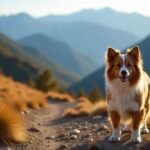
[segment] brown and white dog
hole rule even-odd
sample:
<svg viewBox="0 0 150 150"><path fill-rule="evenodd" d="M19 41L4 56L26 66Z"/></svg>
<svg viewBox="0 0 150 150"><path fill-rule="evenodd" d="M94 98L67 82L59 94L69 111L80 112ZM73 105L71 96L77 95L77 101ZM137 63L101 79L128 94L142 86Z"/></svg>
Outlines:
<svg viewBox="0 0 150 150"><path fill-rule="evenodd" d="M109 141L115 142L116 141L120 141L121 131L120 125L121 123L125 123L130 121L132 128L132 133L131 138L132 142L141 142L141 132L146 133L150 132L149 131L146 125L146 123L149 111L150 105L150 80L148 76L143 70L142 64L141 53L139 47L133 47L135 48L128 49L125 54L121 54L121 52L112 48L108 48L106 55L106 68L105 72L106 88L106 95L108 103L108 108L110 116L112 122L113 130L112 134L109 139Z"/></svg>

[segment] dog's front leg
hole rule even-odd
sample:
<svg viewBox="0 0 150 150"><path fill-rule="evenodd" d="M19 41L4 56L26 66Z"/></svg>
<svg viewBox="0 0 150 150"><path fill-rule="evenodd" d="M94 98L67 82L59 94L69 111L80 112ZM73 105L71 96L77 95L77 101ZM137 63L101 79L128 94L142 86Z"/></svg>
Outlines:
<svg viewBox="0 0 150 150"><path fill-rule="evenodd" d="M119 112L113 111L108 112L110 113L110 117L112 122L113 130L112 134L109 138L108 140L112 142L120 141L121 132L120 125L120 115L117 113Z"/></svg>
<svg viewBox="0 0 150 150"><path fill-rule="evenodd" d="M131 139L133 143L140 143L142 141L141 136L141 124L144 118L144 117L145 112L143 108L142 110L138 111L132 111L130 112L132 119L132 132Z"/></svg>

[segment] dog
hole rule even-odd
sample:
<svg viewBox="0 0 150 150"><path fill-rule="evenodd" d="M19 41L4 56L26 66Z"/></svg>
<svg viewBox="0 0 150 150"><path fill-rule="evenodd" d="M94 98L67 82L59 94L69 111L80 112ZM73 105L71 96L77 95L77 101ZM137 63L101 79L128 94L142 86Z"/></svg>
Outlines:
<svg viewBox="0 0 150 150"><path fill-rule="evenodd" d="M130 125L132 129L131 138L132 142L136 143L140 143L142 141L141 136L141 132L146 133L150 132L149 131L146 124L150 107L150 80L147 74L143 70L143 66L140 47L136 46L135 47L128 49L127 50L125 54L121 54L121 52L112 48L108 48L106 54L106 66L105 73L106 93L106 97L108 104L108 109L113 129L112 134L109 138L109 141L113 142L120 141L121 133L121 123L125 124L130 123Z"/></svg>

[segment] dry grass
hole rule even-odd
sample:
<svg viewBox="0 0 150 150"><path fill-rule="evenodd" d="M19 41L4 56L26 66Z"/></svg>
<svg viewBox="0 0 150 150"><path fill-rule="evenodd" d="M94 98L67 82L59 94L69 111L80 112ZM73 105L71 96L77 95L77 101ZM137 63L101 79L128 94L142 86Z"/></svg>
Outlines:
<svg viewBox="0 0 150 150"><path fill-rule="evenodd" d="M0 75L0 100L9 103L14 106L17 110L22 111L23 111L28 107L35 109L37 109L41 107L45 107L47 103L46 97L44 93L35 89L31 88L26 85L20 83L12 80L11 78L6 77L2 75Z"/></svg>
<svg viewBox="0 0 150 150"><path fill-rule="evenodd" d="M100 101L95 103L91 103L90 100L85 97L80 97L82 98L79 98L78 102L75 108L74 109L72 108L67 109L64 113L63 116L66 117L73 117L88 116L102 115L106 115L108 114L107 111L107 102L104 100L100 100Z"/></svg>
<svg viewBox="0 0 150 150"><path fill-rule="evenodd" d="M21 142L25 142L27 139L27 135L26 135L24 123L22 118L18 112L12 107L6 103L2 102L0 102L0 139L3 143L8 144L9 144L13 141L14 142L20 143Z"/></svg>
<svg viewBox="0 0 150 150"><path fill-rule="evenodd" d="M66 93L50 92L48 92L46 96L48 100L53 100L65 102L74 102L74 98L70 95Z"/></svg>

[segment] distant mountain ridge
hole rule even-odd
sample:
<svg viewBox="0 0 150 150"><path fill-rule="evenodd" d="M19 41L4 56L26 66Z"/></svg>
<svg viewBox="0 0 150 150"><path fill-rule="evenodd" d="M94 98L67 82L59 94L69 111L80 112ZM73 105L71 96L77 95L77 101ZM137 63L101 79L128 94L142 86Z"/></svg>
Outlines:
<svg viewBox="0 0 150 150"><path fill-rule="evenodd" d="M49 22L44 20L44 22L41 18L37 19L33 18L28 15L24 14L19 14L17 15L10 16L4 17L5 16L0 17L0 31L11 37L15 39L20 39L20 38L39 33L49 36L55 39L63 42L67 44L80 53L88 57L94 61L96 61L99 66L103 64L103 57L105 49L109 46L111 46L119 48L123 48L136 42L140 39L134 35L130 33L108 27L105 26L100 24L94 23L84 19L79 21L72 22L72 21L67 23L65 22Z"/></svg>
<svg viewBox="0 0 150 150"><path fill-rule="evenodd" d="M20 39L19 41L20 43L27 46L31 46L38 49L40 53L41 53L45 56L50 60L51 60L57 64L58 64L64 68L65 68L74 74L80 77L80 78L88 74L98 68L98 65L94 62L91 60L86 58L79 53L72 49L71 47L64 43L57 40L52 39L52 38L42 34L36 34Z"/></svg>
<svg viewBox="0 0 150 150"><path fill-rule="evenodd" d="M69 88L69 91L71 91L75 93L78 93L82 88L82 90L84 89L87 93L91 91L93 87L99 87L99 88L104 94L105 90L105 85L104 80L105 82L104 75L104 71L105 67L104 66L102 67L96 71L86 77L80 81L76 83ZM150 66L149 64L150 60L149 62L150 50L149 52L150 46L150 36L147 37L143 40L140 42L135 44L135 45L129 46L131 47L137 45L139 45L140 48L142 52L142 54L144 65L144 70L149 73L150 73Z"/></svg>
<svg viewBox="0 0 150 150"><path fill-rule="evenodd" d="M97 10L92 9L82 10L78 12L71 14L63 16L59 15L50 15L39 18L41 22L42 21L43 21L47 23L57 22L65 22L70 23L68 22L86 21L102 25L116 29L122 30L123 31L128 32L139 37L143 37L147 36L150 32L149 25L150 27L150 17L145 16L137 13L127 13L119 11L114 10L108 7L105 8Z"/></svg>
<svg viewBox="0 0 150 150"><path fill-rule="evenodd" d="M58 80L65 86L70 84L78 80L78 78L74 75L72 74L68 71L62 68L58 65L50 61L44 56L36 49L32 47L22 46L18 43L12 40L3 34L0 33L0 68L4 74L12 77L16 80L28 83L30 79L35 79L39 73L45 69L46 69L50 68Z"/></svg>

